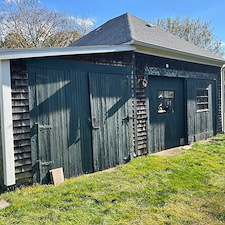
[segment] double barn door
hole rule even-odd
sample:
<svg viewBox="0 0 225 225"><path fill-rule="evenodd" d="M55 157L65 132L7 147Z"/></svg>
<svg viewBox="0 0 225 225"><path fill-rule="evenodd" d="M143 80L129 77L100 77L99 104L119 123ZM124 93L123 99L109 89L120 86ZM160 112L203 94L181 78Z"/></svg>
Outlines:
<svg viewBox="0 0 225 225"><path fill-rule="evenodd" d="M62 60L41 60L41 59L29 65L30 101L31 129L31 136L34 182L49 183L49 170L54 168L63 167L64 171L65 177L70 177L85 173L89 173L109 168L126 162L129 158L131 143L130 129L131 123L126 119L131 113L130 105L131 97L131 85L129 68L121 67L114 67L86 64L88 63L73 63Z"/></svg>

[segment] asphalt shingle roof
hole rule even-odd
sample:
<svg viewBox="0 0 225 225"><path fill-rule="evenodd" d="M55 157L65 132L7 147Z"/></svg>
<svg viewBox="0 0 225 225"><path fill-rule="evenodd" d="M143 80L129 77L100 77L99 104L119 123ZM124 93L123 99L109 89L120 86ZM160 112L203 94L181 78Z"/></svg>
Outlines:
<svg viewBox="0 0 225 225"><path fill-rule="evenodd" d="M191 43L157 27L152 25L147 22L128 13L127 13L120 16L110 20L104 24L83 37L69 46L84 46L107 45L116 45L132 41L136 41L140 42L144 44L148 44L173 50L178 51L189 53L201 56L215 59L220 60L224 60L224 59L209 52Z"/></svg>

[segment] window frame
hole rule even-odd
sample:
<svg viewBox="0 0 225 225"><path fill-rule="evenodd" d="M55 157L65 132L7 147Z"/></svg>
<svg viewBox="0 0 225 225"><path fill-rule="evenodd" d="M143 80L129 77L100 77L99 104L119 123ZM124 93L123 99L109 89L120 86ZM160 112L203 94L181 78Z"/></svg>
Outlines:
<svg viewBox="0 0 225 225"><path fill-rule="evenodd" d="M157 92L157 114L160 115L174 115L175 113L175 97L176 91L173 89L158 89ZM165 100L169 100L170 102L172 99L173 105L171 106L173 106L172 110L168 112L167 111L163 112L159 112L159 106L161 103L160 104L160 99L162 99L163 102L163 104ZM165 91L169 92L173 92L173 98L168 97L164 97L165 96L164 92L167 92ZM159 96L159 92L163 92L163 96L162 98L158 98L160 97Z"/></svg>
<svg viewBox="0 0 225 225"><path fill-rule="evenodd" d="M209 88L196 88L196 112L205 112L209 111ZM198 95L198 91L205 92L207 92L207 94L206 96L204 92L204 95ZM203 106L203 108L201 108L197 107L201 105L203 105ZM202 101L198 102L199 98L200 100L203 99ZM203 100L206 98L207 98L207 101ZM205 106L207 106L207 108L204 107Z"/></svg>

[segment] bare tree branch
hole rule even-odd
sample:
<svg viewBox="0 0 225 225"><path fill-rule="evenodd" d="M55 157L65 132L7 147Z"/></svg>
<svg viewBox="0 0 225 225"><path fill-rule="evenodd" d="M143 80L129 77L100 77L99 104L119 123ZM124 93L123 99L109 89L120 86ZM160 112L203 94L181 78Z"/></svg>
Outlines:
<svg viewBox="0 0 225 225"><path fill-rule="evenodd" d="M54 10L49 9L42 6L39 0L14 0L12 1L6 0L0 10L0 33L1 37L0 42L0 48L27 48L50 47L62 47L67 46L79 38L88 31L89 31L94 24L94 19L90 17L86 17L88 18L73 16L69 16L65 13L57 12Z"/></svg>

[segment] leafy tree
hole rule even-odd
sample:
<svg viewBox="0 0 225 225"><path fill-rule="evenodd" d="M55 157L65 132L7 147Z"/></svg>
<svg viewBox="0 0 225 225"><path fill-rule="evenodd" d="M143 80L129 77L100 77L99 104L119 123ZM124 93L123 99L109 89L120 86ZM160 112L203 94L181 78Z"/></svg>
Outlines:
<svg viewBox="0 0 225 225"><path fill-rule="evenodd" d="M190 42L194 44L211 52L216 55L222 56L224 53L221 47L221 40L219 40L215 37L213 33L213 29L210 22L204 22L199 19L191 19L188 17L182 19L178 16L174 18L169 17L157 20L156 25L161 28Z"/></svg>
<svg viewBox="0 0 225 225"><path fill-rule="evenodd" d="M1 37L0 44L2 48L28 48L51 47L62 47L67 46L78 39L90 29L94 24L94 20L91 18L85 18L68 16L67 14L58 12L54 10L49 9L42 6L39 0L8 0L4 1L3 5L0 11L0 33Z"/></svg>

